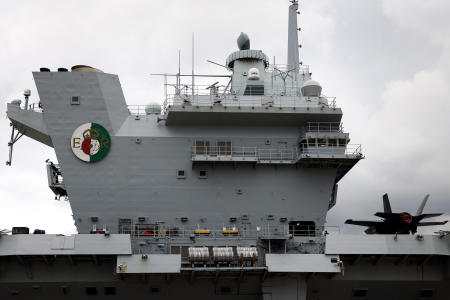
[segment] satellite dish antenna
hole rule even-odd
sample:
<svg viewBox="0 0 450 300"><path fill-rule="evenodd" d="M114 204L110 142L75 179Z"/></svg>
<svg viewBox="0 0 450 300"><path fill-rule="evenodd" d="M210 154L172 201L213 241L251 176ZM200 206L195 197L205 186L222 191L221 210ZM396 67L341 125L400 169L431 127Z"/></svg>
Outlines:
<svg viewBox="0 0 450 300"><path fill-rule="evenodd" d="M241 50L249 50L250 48L250 40L247 34L242 32L241 33L238 38L237 41L238 48Z"/></svg>

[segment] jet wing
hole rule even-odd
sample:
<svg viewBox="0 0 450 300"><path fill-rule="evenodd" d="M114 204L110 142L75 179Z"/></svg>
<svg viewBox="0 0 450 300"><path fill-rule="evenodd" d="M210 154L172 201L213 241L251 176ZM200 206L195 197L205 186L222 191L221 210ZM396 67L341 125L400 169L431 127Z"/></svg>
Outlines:
<svg viewBox="0 0 450 300"><path fill-rule="evenodd" d="M440 216L444 213L432 213L428 214L423 214L418 216L420 219L431 218L439 216Z"/></svg>
<svg viewBox="0 0 450 300"><path fill-rule="evenodd" d="M443 225L447 223L449 221L444 221L440 222L421 222L416 225L418 226L428 226Z"/></svg>
<svg viewBox="0 0 450 300"><path fill-rule="evenodd" d="M395 215L398 215L398 213L388 213L382 212L378 212L374 214L374 215L385 219Z"/></svg>
<svg viewBox="0 0 450 300"><path fill-rule="evenodd" d="M345 221L345 224L349 224L363 226L369 226L367 227L373 226L384 222L376 221L361 221L349 219Z"/></svg>

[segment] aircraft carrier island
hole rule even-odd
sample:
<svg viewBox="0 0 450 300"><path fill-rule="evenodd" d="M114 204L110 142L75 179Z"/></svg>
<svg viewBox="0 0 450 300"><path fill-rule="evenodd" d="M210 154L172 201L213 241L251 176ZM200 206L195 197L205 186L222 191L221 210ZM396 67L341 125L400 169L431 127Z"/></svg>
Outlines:
<svg viewBox="0 0 450 300"><path fill-rule="evenodd" d="M376 213L384 222L346 220L351 224L367 226L366 234L342 234L324 226L328 211L336 204L339 182L364 156L360 145L352 143L341 122L343 113L334 98L323 95L321 85L313 79L309 67L299 62L297 17L298 3L293 0L289 7L287 65L274 65L262 50L252 49L249 37L244 32L238 36L237 49L226 58L224 65L229 71L226 75L184 74L164 74L165 92L163 105L133 106L126 103L118 77L89 66L80 65L52 71L45 67L32 73L39 95L39 103L30 103L30 91L24 91L25 100L7 103L7 116L11 123L10 157L7 164L11 164L13 146L23 135L54 148L58 162L46 161L48 184L56 198L68 198L78 234L66 236L15 226L10 234L0 235L0 299L257 299L266 300L315 299L450 299L450 238L447 231L432 235L417 234L417 226L438 225L446 222L421 222L440 214L424 214L425 199L414 216L408 213L392 213L388 197L384 197L384 212ZM200 78L211 81L206 87L195 83Z"/></svg>

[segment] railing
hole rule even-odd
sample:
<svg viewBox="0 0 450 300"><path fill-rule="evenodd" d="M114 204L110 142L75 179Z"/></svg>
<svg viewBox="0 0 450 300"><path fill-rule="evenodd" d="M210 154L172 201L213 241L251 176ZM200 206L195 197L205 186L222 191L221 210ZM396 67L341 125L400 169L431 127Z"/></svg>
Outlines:
<svg viewBox="0 0 450 300"><path fill-rule="evenodd" d="M297 152L296 150L286 149L280 148L282 149L258 149L258 156L259 160L271 161L275 160L280 161L295 161L297 158Z"/></svg>
<svg viewBox="0 0 450 300"><path fill-rule="evenodd" d="M217 105L235 107L273 107L284 108L317 107L326 107L335 108L336 104L335 97L312 97L290 96L273 96L263 95L259 96L255 95L247 96L243 96L228 94L223 95L173 95L168 95L163 104L163 111L167 111L172 105L210 106L211 107Z"/></svg>
<svg viewBox="0 0 450 300"><path fill-rule="evenodd" d="M290 66L286 64L270 64L268 70L268 72L288 72L288 71L292 72L293 70L292 66ZM301 77L304 73L304 75L309 75L309 65L299 65L298 70L299 68L299 74Z"/></svg>
<svg viewBox="0 0 450 300"><path fill-rule="evenodd" d="M43 111L43 109L40 102L38 103L34 103L28 104L28 107L25 107L25 104L22 108L20 105L21 104L10 103L18 107L19 109L24 110L28 110L42 113Z"/></svg>
<svg viewBox="0 0 450 300"><path fill-rule="evenodd" d="M343 132L343 127L342 123L336 122L309 122L305 124L304 129L305 127L305 132Z"/></svg>
<svg viewBox="0 0 450 300"><path fill-rule="evenodd" d="M237 160L245 158L249 159L260 160L270 160L293 161L297 159L297 151L292 149L284 149L286 148L275 149L252 147L230 146L192 146L192 158L198 159L201 158L212 159L216 158L219 160L227 160L228 157L230 160L237 159Z"/></svg>
<svg viewBox="0 0 450 300"><path fill-rule="evenodd" d="M37 112L42 112L43 110L40 102L38 103L32 103L28 105L28 110L31 110Z"/></svg>
<svg viewBox="0 0 450 300"><path fill-rule="evenodd" d="M146 106L144 105L127 105L128 110L130 114L135 115L144 115L146 114L145 109Z"/></svg>
<svg viewBox="0 0 450 300"><path fill-rule="evenodd" d="M362 151L361 144L348 144L345 146L334 146L325 144L309 145L305 143L298 148L281 148L277 149L273 148L244 147L238 146L192 146L192 150L191 154L193 160L197 160L238 161L242 160L263 162L268 161L279 161L287 163L294 163L301 158L305 157L305 155L316 154L318 155L323 154L339 155L362 156Z"/></svg>
<svg viewBox="0 0 450 300"><path fill-rule="evenodd" d="M362 148L361 144L348 144L345 146L334 146L322 144L319 144L316 146L309 145L305 144L301 144L301 148L300 150L301 154L335 154L354 155L361 156L362 154Z"/></svg>
<svg viewBox="0 0 450 300"><path fill-rule="evenodd" d="M151 237L156 238L185 238L194 239L198 238L209 239L215 239L219 238L228 239L263 238L280 237L287 238L291 236L306 236L310 237L317 236L323 236L328 230L324 226L304 225L300 226L280 225L274 225L268 224L252 226L243 224L223 225L183 225L149 224L144 224L137 223L133 224L119 225L119 234L130 234L132 237L141 238Z"/></svg>

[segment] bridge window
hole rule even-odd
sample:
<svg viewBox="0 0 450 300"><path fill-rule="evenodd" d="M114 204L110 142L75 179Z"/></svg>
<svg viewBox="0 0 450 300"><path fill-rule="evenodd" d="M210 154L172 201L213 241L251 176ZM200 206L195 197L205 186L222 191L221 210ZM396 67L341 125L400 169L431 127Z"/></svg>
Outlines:
<svg viewBox="0 0 450 300"><path fill-rule="evenodd" d="M317 139L317 142L319 147L323 147L327 145L327 143L326 139Z"/></svg>
<svg viewBox="0 0 450 300"><path fill-rule="evenodd" d="M339 142L339 146L346 146L347 144L347 140L345 139L339 139L338 142Z"/></svg>
<svg viewBox="0 0 450 300"><path fill-rule="evenodd" d="M309 147L316 147L316 139L312 138L310 138L307 143Z"/></svg>
<svg viewBox="0 0 450 300"><path fill-rule="evenodd" d="M334 147L337 146L337 140L335 139L328 139L328 146Z"/></svg>

